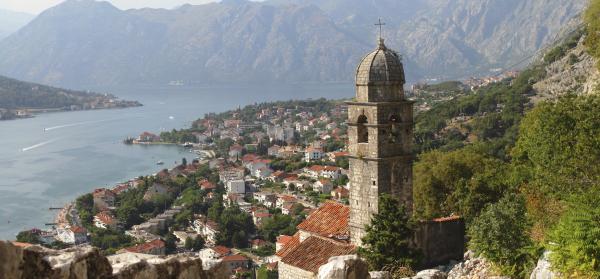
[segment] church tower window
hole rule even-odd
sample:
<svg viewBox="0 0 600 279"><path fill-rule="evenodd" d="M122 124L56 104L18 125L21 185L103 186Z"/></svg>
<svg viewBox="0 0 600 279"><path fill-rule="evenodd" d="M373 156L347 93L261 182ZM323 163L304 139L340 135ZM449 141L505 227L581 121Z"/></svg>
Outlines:
<svg viewBox="0 0 600 279"><path fill-rule="evenodd" d="M358 138L357 142L360 143L368 143L368 129L366 126L367 122L368 124L368 120L365 115L361 115L358 117L357 124L357 132Z"/></svg>

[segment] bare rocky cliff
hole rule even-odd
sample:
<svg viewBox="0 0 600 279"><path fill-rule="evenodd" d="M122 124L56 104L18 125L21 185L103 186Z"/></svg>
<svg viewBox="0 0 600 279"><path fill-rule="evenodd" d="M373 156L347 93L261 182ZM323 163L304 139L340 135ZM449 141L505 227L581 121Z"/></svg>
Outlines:
<svg viewBox="0 0 600 279"><path fill-rule="evenodd" d="M600 72L598 69L598 60L588 54L584 45L584 37L582 37L574 48L569 49L561 58L545 67L546 77L532 86L536 91L536 95L531 100L536 103L542 100L551 99L568 94L585 95L600 91Z"/></svg>

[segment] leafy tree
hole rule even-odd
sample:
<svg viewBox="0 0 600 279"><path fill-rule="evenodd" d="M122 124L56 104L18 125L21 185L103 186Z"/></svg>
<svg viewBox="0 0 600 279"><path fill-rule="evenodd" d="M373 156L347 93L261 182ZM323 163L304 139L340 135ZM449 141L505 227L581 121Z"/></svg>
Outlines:
<svg viewBox="0 0 600 279"><path fill-rule="evenodd" d="M177 244L176 246L177 240L177 239L173 234L169 232L164 239L165 245L165 250L167 254L171 254L175 253L177 249Z"/></svg>
<svg viewBox="0 0 600 279"><path fill-rule="evenodd" d="M272 242L276 242L276 237L283 234L286 235L291 235L295 234L297 230L296 227L301 221L303 219L294 219L293 217L279 213L280 214L275 214L271 217L264 220L260 229L259 234L266 240ZM296 208L301 208L300 206Z"/></svg>
<svg viewBox="0 0 600 279"><path fill-rule="evenodd" d="M532 253L532 243L528 234L530 228L530 224L526 212L525 201L523 197L515 194L508 194L497 203L488 205L473 222L469 229L468 234L471 239L469 245L472 250L494 263L505 274L520 276L524 276L526 271L529 266L533 266L539 255L538 253Z"/></svg>
<svg viewBox="0 0 600 279"><path fill-rule="evenodd" d="M572 199L570 203L570 207L560 220L557 225L550 234L550 243L547 247L553 252L550 256L553 267L557 269L564 274L570 274L575 275L580 278L600 278L600 199L597 198L600 194L600 190L596 189Z"/></svg>
<svg viewBox="0 0 600 279"><path fill-rule="evenodd" d="M119 232L109 229L94 229L92 233L91 240L92 245L99 248L103 250L109 250L109 249L113 251L121 248L133 245L134 241L131 237Z"/></svg>
<svg viewBox="0 0 600 279"><path fill-rule="evenodd" d="M480 154L475 151L466 148L446 153L439 151L434 151L420 155L420 161L414 166L414 189L415 217L422 219L448 216L453 213L461 215L469 223L486 204L499 200L507 188L506 181L507 166L502 161Z"/></svg>
<svg viewBox="0 0 600 279"><path fill-rule="evenodd" d="M29 243L33 244L37 244L41 243L39 236L30 231L22 231L18 233L16 238L18 242Z"/></svg>
<svg viewBox="0 0 600 279"><path fill-rule="evenodd" d="M389 195L385 194L380 196L379 201L379 213L374 215L370 225L366 227L366 235L362 240L364 247L359 248L358 253L365 258L373 270L380 270L386 265L399 262L409 265L413 265L417 263L417 252L410 246L410 239L412 238L414 226L411 222L404 206L399 206L400 202Z"/></svg>
<svg viewBox="0 0 600 279"><path fill-rule="evenodd" d="M186 249L194 251L198 251L202 249L204 246L205 242L203 238L199 236L195 238L188 237L187 239L186 237L185 243L184 245Z"/></svg>
<svg viewBox="0 0 600 279"><path fill-rule="evenodd" d="M600 95L593 95L585 97L567 96L560 99L556 102L543 102L525 116L520 129L520 135L514 152L515 162L530 169L530 175L529 180L536 180L541 191L552 194L559 198L574 193L585 191L595 182L600 181L600 128L600 118L598 117L600 109Z"/></svg>

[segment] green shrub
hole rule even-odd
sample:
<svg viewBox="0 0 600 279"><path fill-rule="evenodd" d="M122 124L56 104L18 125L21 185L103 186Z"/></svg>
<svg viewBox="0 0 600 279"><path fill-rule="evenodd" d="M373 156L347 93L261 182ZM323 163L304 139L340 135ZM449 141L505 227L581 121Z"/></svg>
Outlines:
<svg viewBox="0 0 600 279"><path fill-rule="evenodd" d="M528 272L534 265L540 253L534 248L528 234L530 226L527 216L524 197L514 194L508 194L497 203L488 205L482 212L473 222L469 229L468 234L471 239L469 243L469 247L478 254L481 255L493 263L504 274L519 277L525 277Z"/></svg>
<svg viewBox="0 0 600 279"><path fill-rule="evenodd" d="M575 275L581 278L600 278L600 199L598 199L600 191L596 190L585 195L577 196L570 204L570 208L563 216L550 234L551 243L548 248L553 252L550 257L553 266L564 274Z"/></svg>

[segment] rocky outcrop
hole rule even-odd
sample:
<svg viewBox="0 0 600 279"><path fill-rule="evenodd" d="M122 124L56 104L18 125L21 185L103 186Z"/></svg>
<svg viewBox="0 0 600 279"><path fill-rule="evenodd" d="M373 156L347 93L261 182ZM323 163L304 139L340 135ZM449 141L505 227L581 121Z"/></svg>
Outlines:
<svg viewBox="0 0 600 279"><path fill-rule="evenodd" d="M593 57L587 53L586 48L583 43L585 38L582 37L576 47L567 51L564 56L546 67L546 77L532 86L536 91L536 95L531 99L534 103L548 99L553 99L571 93L579 95L588 95L600 89L600 72L597 67L598 61Z"/></svg>
<svg viewBox="0 0 600 279"><path fill-rule="evenodd" d="M217 264L208 270L203 269L202 259L196 257L180 255L166 257L128 253L106 257L100 254L99 250L90 246L79 246L62 250L52 250L38 246L18 247L9 242L0 241L0 278L13 279L35 279L39 278L50 279L85 279L89 278L106 279L153 279L166 278L189 279L223 279L228 278L228 273L224 264Z"/></svg>
<svg viewBox="0 0 600 279"><path fill-rule="evenodd" d="M329 259L328 263L324 265L319 268L318 277L320 279L357 279L370 278L369 271L367 263L356 255L347 255L343 256L333 257Z"/></svg>
<svg viewBox="0 0 600 279"><path fill-rule="evenodd" d="M448 279L484 279L491 278L490 270L491 266L484 258L480 257L476 257L472 251L468 251L464 256L464 261L456 264L452 266L448 273Z"/></svg>
<svg viewBox="0 0 600 279"><path fill-rule="evenodd" d="M549 256L551 252L547 251L546 251L541 259L539 259L537 265L532 272L530 276L530 279L551 279L560 278L560 275L552 270L551 264L549 260Z"/></svg>

